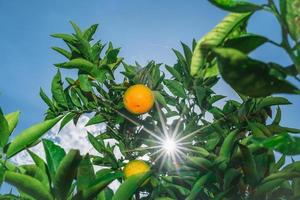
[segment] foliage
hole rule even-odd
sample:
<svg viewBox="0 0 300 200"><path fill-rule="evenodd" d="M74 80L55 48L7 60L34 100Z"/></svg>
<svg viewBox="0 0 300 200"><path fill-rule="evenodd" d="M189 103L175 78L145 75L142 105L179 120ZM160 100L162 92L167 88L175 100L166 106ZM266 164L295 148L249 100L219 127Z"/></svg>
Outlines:
<svg viewBox="0 0 300 200"><path fill-rule="evenodd" d="M54 65L58 68L51 85L51 99L41 88L40 95L48 107L44 121L25 130L9 142L9 138L18 121L19 112L5 115L0 111L0 142L1 146L0 181L9 183L17 188L20 197L8 194L3 197L9 199L112 199L116 200L137 199L274 199L300 199L300 164L298 160L288 164L284 161L287 155L300 155L300 139L295 136L300 130L281 126L281 110L279 106L291 104L288 100L282 97L269 95L280 93L299 94L298 88L289 81L293 78L297 79L300 68L299 32L297 24L300 2L280 0L280 10L272 0L263 6L241 1L226 1L210 0L214 5L232 12L209 33L197 42L193 41L192 48L182 42L182 52L173 50L177 58L177 63L171 66L150 61L145 67L137 63L131 65L126 63L118 55L120 48L113 47L112 43L105 44L92 40L98 25L94 25L83 31L72 21L75 34L52 34L53 37L61 39L66 43L68 50L57 47L52 48L68 60ZM67 152L51 141L41 138L52 127L60 121L60 131L70 120L76 124L80 116L87 113L94 115L85 126L103 123L106 129L97 135L87 134L88 139L98 153L94 155L81 155L77 149ZM155 105L146 115L133 115L126 110L123 103L123 95L127 88L136 84L145 84L152 90L155 97ZM247 23L253 12L260 10L273 13L282 28L282 43L277 43L263 36L247 32ZM281 66L275 63L266 63L250 58L249 54L264 43L271 43L285 50L293 62L291 66ZM151 167L151 171L124 179L123 168L128 161L145 157L149 157L147 161ZM241 96L239 101L227 99L222 106L217 102L226 97L214 93L213 88L218 82L220 76ZM27 150L35 164L18 166L6 160L23 150ZM165 142L172 133L179 147L174 158L164 150L161 143ZM41 141L47 158L44 160L28 149ZM75 79L68 77L63 81L60 70L77 70L78 75ZM107 185L116 180L122 184L114 191ZM276 161L274 151L282 153L281 158ZM118 147L123 155L119 158L114 152ZM106 140L115 140L113 145ZM116 69L122 69L121 76Z"/></svg>

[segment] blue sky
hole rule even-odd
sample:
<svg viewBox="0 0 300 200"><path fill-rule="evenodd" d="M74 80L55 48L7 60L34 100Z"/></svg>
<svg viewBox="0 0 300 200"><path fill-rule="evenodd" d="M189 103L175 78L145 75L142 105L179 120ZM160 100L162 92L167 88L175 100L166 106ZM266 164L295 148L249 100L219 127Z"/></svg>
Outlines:
<svg viewBox="0 0 300 200"><path fill-rule="evenodd" d="M87 1L77 0L56 0L46 1L34 0L20 1L0 0L0 39L1 43L0 48L0 105L5 113L21 110L22 114L16 133L24 128L42 120L46 107L38 95L40 86L49 94L51 80L56 71L53 63L62 62L63 58L52 50L50 46L61 46L62 42L49 36L53 33L73 32L68 20L73 20L81 27L85 28L94 23L98 23L100 28L96 34L96 39L100 39L105 42L112 41L115 46L122 47L121 54L127 63L139 62L143 64L152 59L168 64L174 63L176 59L170 48L180 49L180 41L190 44L193 38L199 39L219 22L227 13L218 9L204 0L125 0L91 0ZM249 31L265 35L280 42L280 35L279 28L273 16L264 12L257 12L249 23ZM300 128L298 116L300 112L300 96L287 95L286 97L295 105L283 107L283 125ZM286 54L270 45L265 45L251 55L265 61L275 61L286 66L291 63ZM226 95L235 96L224 82L215 87L217 92ZM65 75L72 75L72 73L63 71ZM257 0L256 2L266 2L266 0Z"/></svg>

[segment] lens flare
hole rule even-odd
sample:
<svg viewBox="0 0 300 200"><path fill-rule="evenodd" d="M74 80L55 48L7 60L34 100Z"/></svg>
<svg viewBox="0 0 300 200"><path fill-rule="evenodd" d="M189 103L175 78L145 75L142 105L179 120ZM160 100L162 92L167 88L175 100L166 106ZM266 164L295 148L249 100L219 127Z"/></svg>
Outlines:
<svg viewBox="0 0 300 200"><path fill-rule="evenodd" d="M176 141L175 141L171 138L165 138L167 139L163 142L162 146L165 152L169 154L175 153L178 149L177 150L177 146Z"/></svg>

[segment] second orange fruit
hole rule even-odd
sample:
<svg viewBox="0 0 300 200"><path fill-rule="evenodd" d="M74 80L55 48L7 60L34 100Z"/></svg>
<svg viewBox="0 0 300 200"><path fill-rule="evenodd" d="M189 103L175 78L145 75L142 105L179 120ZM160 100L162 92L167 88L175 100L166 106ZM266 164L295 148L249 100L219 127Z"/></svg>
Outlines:
<svg viewBox="0 0 300 200"><path fill-rule="evenodd" d="M134 114L142 114L148 112L152 107L154 103L154 96L151 90L146 86L142 84L137 84L128 88L125 93L123 99L124 104L126 109L130 112Z"/></svg>

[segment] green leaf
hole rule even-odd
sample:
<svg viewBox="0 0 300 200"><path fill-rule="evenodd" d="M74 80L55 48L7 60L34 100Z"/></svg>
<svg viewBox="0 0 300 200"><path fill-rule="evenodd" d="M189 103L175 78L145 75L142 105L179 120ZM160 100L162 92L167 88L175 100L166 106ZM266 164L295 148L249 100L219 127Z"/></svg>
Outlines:
<svg viewBox="0 0 300 200"><path fill-rule="evenodd" d="M66 34L53 34L50 36L57 38L63 39L65 41L69 43L75 43L76 41L76 40L72 35Z"/></svg>
<svg viewBox="0 0 300 200"><path fill-rule="evenodd" d="M282 133L282 134L271 137L264 140L260 140L256 139L254 141L255 143L260 145L260 146L272 149L286 155L295 155L300 154L300 138L298 137L290 136L290 135L286 133Z"/></svg>
<svg viewBox="0 0 300 200"><path fill-rule="evenodd" d="M251 14L247 13L245 14L241 14L231 13L226 17L211 31L207 34L200 40L198 41L193 53L190 72L192 76L195 76L199 71L203 69L205 62L206 57L209 49L221 45L231 32L242 23L246 21L247 21Z"/></svg>
<svg viewBox="0 0 300 200"><path fill-rule="evenodd" d="M208 173L202 176L197 180L193 186L190 194L186 199L187 200L192 200L197 199L198 195L203 188L207 181L211 178L212 174L211 172Z"/></svg>
<svg viewBox="0 0 300 200"><path fill-rule="evenodd" d="M98 24L94 24L91 26L86 30L85 30L83 34L83 38L87 40L87 41L91 41L92 39L92 37L96 31L98 26Z"/></svg>
<svg viewBox="0 0 300 200"><path fill-rule="evenodd" d="M71 59L72 58L72 54L64 49L63 49L59 47L52 47L52 49L64 56L68 59Z"/></svg>
<svg viewBox="0 0 300 200"><path fill-rule="evenodd" d="M251 3L246 1L230 0L209 0L211 3L218 7L227 11L240 13L251 12L259 10L263 8L262 6Z"/></svg>
<svg viewBox="0 0 300 200"><path fill-rule="evenodd" d="M91 118L87 123L85 126L88 126L101 123L105 121L106 121L106 120L103 115L99 114L97 114Z"/></svg>
<svg viewBox="0 0 300 200"><path fill-rule="evenodd" d="M71 149L68 153L62 160L59 165L59 166L55 175L54 182L55 193L58 198L58 199L65 200L71 187L73 181L76 175L77 168L80 162L81 158L79 151Z"/></svg>
<svg viewBox="0 0 300 200"><path fill-rule="evenodd" d="M15 128L18 123L20 112L21 111L18 111L10 113L6 115L5 114L5 118L7 121L9 129L9 132L10 136L11 134Z"/></svg>
<svg viewBox="0 0 300 200"><path fill-rule="evenodd" d="M71 24L76 33L76 36L81 37L82 33L80 29L76 23L72 21L70 21Z"/></svg>
<svg viewBox="0 0 300 200"><path fill-rule="evenodd" d="M49 98L44 92L41 87L40 90L40 94L39 92L40 96L43 100L53 112L54 111L56 110L54 104L53 103Z"/></svg>
<svg viewBox="0 0 300 200"><path fill-rule="evenodd" d="M277 105L287 105L291 104L286 98L280 97L274 97L271 96L264 98L260 101L259 102L257 106L258 111L259 110L266 107Z"/></svg>
<svg viewBox="0 0 300 200"><path fill-rule="evenodd" d="M281 110L279 106L278 106L276 111L276 115L272 123L273 125L278 124L280 123L281 119Z"/></svg>
<svg viewBox="0 0 300 200"><path fill-rule="evenodd" d="M188 46L189 45L187 45L182 42L181 43L183 49L187 64L188 67L190 67L191 63L192 56L193 54L191 50Z"/></svg>
<svg viewBox="0 0 300 200"><path fill-rule="evenodd" d="M133 195L142 184L150 177L151 173L152 172L146 172L148 173L143 173L131 176L124 181L118 189L115 194L113 198L113 200L121 200L119 199L126 200L130 200Z"/></svg>
<svg viewBox="0 0 300 200"><path fill-rule="evenodd" d="M92 86L90 82L89 81L88 75L84 74L81 74L78 76L79 80L80 87L84 92L88 92L92 91Z"/></svg>
<svg viewBox="0 0 300 200"><path fill-rule="evenodd" d="M260 46L264 44L269 41L268 38L267 38L263 36L252 34L247 34L237 37L231 38L226 41L224 45L224 47L236 49L246 54L250 53L251 52Z"/></svg>
<svg viewBox="0 0 300 200"><path fill-rule="evenodd" d="M163 95L158 91L153 91L154 97L155 95L155 100L157 100L157 102L161 104L165 107L167 107L167 103Z"/></svg>
<svg viewBox="0 0 300 200"><path fill-rule="evenodd" d="M8 171L6 171L5 176L5 181L14 186L19 190L31 196L36 199L51 200L53 199L50 193L47 191L42 183L34 178L30 177L30 176L17 173Z"/></svg>
<svg viewBox="0 0 300 200"><path fill-rule="evenodd" d="M68 62L59 64L55 64L55 66L59 68L74 69L78 69L88 73L92 71L96 66L92 63L87 60L86 60L82 58L77 58L73 59Z"/></svg>
<svg viewBox="0 0 300 200"><path fill-rule="evenodd" d="M258 182L259 180L256 165L254 158L251 151L250 150L247 146L240 144L239 143L239 148L241 151L241 164L244 174L245 178L247 183L253 186L255 186Z"/></svg>
<svg viewBox="0 0 300 200"><path fill-rule="evenodd" d="M57 117L57 118L49 120L47 120L38 124L34 125L29 128L28 128L23 131L18 135L15 138L11 143L8 148L7 153L7 157L9 158L11 157L20 151L21 151L27 147L35 142L42 136L58 122L61 118L62 117Z"/></svg>
<svg viewBox="0 0 300 200"><path fill-rule="evenodd" d="M44 139L43 142L44 149L49 170L52 180L54 180L55 175L60 164L60 163L65 156L66 154L64 150L64 149L57 145L53 142L49 140Z"/></svg>
<svg viewBox="0 0 300 200"><path fill-rule="evenodd" d="M76 115L76 113L71 112L67 114L66 114L62 120L60 124L59 132L60 130L61 132L61 129L73 119Z"/></svg>
<svg viewBox="0 0 300 200"><path fill-rule="evenodd" d="M298 41L300 38L300 5L300 0L284 0L285 4L282 4L281 10L282 8L283 12L283 17L284 17L288 27L291 37L296 41Z"/></svg>
<svg viewBox="0 0 300 200"><path fill-rule="evenodd" d="M68 108L68 104L67 101L63 88L63 84L61 80L61 74L59 70L58 70L52 81L51 88L51 90L53 97L59 106L61 106L65 108Z"/></svg>
<svg viewBox="0 0 300 200"><path fill-rule="evenodd" d="M286 161L286 156L284 155L283 154L280 158L273 167L272 166L271 172L278 172L284 165Z"/></svg>
<svg viewBox="0 0 300 200"><path fill-rule="evenodd" d="M90 156L87 154L81 161L79 167L78 166L77 177L77 189L78 191L82 191L88 188L91 183L95 180L95 175L94 171L93 166L90 160Z"/></svg>
<svg viewBox="0 0 300 200"><path fill-rule="evenodd" d="M110 200L112 199L114 194L112 190L111 189L107 187L108 188L106 188L100 192L98 196L97 195L97 200Z"/></svg>
<svg viewBox="0 0 300 200"><path fill-rule="evenodd" d="M9 125L4 115L3 114L1 108L0 111L0 143L1 147L3 147L7 144L10 134L9 129Z"/></svg>
<svg viewBox="0 0 300 200"><path fill-rule="evenodd" d="M181 81L182 79L182 78L179 72L173 67L167 65L165 66L166 68L176 80Z"/></svg>
<svg viewBox="0 0 300 200"><path fill-rule="evenodd" d="M119 178L123 177L123 173L119 172L113 173L108 172L110 173L105 173L104 175L99 178L95 178L97 179L91 184L89 186L83 193L83 198L86 199L92 199L99 194L99 192L103 191L111 182ZM125 200L125 196L124 199ZM121 199L123 200L123 198Z"/></svg>
<svg viewBox="0 0 300 200"><path fill-rule="evenodd" d="M47 166L43 159L38 156L38 155L33 152L29 150L27 150L27 151L31 157L37 167L39 167L42 171L46 172L47 168Z"/></svg>
<svg viewBox="0 0 300 200"><path fill-rule="evenodd" d="M228 48L215 48L214 51L217 57L219 69L220 73L225 81L235 90L239 93L245 95L252 97L263 97L268 96L275 93L288 93L295 94L299 93L298 89L293 85L287 81L277 76L273 73L275 69L271 68L269 65L257 60L253 60L246 55L239 51L234 49Z"/></svg>
<svg viewBox="0 0 300 200"><path fill-rule="evenodd" d="M186 98L186 94L184 89L182 85L178 81L174 80L164 80L164 82L167 87L172 93L175 97L176 96L183 98Z"/></svg>

